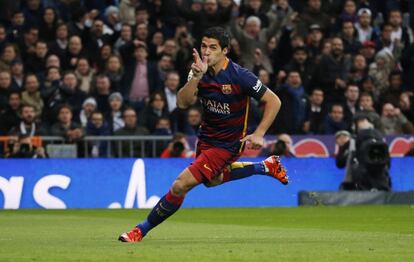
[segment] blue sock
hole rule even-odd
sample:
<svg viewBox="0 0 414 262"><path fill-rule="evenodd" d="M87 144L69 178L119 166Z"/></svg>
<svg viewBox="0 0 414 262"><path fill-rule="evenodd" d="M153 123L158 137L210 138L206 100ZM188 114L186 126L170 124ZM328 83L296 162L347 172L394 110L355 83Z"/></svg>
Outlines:
<svg viewBox="0 0 414 262"><path fill-rule="evenodd" d="M165 195L164 195L151 211L148 216L146 220L136 226L140 228L143 235L144 236L153 228L161 223L177 211L180 207L185 197L173 196L170 191Z"/></svg>
<svg viewBox="0 0 414 262"><path fill-rule="evenodd" d="M231 181L245 178L255 174L265 175L266 173L265 167L263 163L264 162L259 162L255 163L251 162L234 162L229 166L224 169L223 174L223 182Z"/></svg>

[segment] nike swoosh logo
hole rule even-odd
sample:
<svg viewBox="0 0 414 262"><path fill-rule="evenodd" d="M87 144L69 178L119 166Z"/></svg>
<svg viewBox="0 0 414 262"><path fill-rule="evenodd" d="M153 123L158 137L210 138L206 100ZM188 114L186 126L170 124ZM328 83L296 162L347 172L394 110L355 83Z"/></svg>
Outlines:
<svg viewBox="0 0 414 262"><path fill-rule="evenodd" d="M203 167L210 171L211 173L212 171L212 169L208 167L207 163L206 165L205 163Z"/></svg>
<svg viewBox="0 0 414 262"><path fill-rule="evenodd" d="M160 206L161 208L168 212L171 212L172 210L165 208L162 202L161 201Z"/></svg>

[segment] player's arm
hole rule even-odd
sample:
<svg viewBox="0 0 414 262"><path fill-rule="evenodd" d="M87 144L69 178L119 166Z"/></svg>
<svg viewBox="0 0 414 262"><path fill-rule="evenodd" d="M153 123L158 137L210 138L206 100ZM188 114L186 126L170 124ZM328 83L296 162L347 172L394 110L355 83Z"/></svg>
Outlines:
<svg viewBox="0 0 414 262"><path fill-rule="evenodd" d="M191 105L194 100L194 97L197 96L198 88L198 86L200 79L196 78L190 71L189 78L189 79L185 85L178 91L177 96L177 106L182 109L186 109L187 108Z"/></svg>
<svg viewBox="0 0 414 262"><path fill-rule="evenodd" d="M259 124L254 133L263 137L267 131L274 121L279 111L281 106L281 102L279 98L274 92L269 89L268 88L262 97L260 101L264 103L264 107L263 116L260 123Z"/></svg>
<svg viewBox="0 0 414 262"><path fill-rule="evenodd" d="M177 106L182 109L186 109L191 105L194 100L194 97L197 96L199 82L208 68L207 62L207 58L204 56L202 61L197 50L193 48L193 55L194 61L192 65L191 64L191 69L187 83L178 91L177 96Z"/></svg>
<svg viewBox="0 0 414 262"><path fill-rule="evenodd" d="M262 118L258 126L255 131L251 134L244 137L241 142L249 141L253 149L257 149L261 148L264 144L264 136L267 131L272 124L276 116L279 111L281 106L281 102L277 95L269 89L267 88L260 100L262 102L265 104Z"/></svg>

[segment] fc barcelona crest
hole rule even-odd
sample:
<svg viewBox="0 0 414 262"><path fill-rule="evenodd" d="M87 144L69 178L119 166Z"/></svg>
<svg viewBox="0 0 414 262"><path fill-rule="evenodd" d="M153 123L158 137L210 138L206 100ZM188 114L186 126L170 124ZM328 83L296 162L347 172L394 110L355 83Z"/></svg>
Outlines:
<svg viewBox="0 0 414 262"><path fill-rule="evenodd" d="M222 85L222 93L225 94L230 94L232 93L232 89L230 84L224 84L226 85Z"/></svg>

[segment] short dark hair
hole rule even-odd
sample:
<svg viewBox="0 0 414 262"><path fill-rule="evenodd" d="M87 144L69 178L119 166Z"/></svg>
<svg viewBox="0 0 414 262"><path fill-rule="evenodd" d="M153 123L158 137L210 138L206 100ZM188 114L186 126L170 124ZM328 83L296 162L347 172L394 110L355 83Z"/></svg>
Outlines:
<svg viewBox="0 0 414 262"><path fill-rule="evenodd" d="M213 38L218 40L219 44L222 49L227 48L229 48L230 44L230 38L229 34L224 28L220 27L211 27L206 30L202 36L202 37Z"/></svg>
<svg viewBox="0 0 414 262"><path fill-rule="evenodd" d="M330 105L329 109L329 113L332 113L335 106L336 107L341 107L342 111L344 109L343 105L340 103L334 103Z"/></svg>

